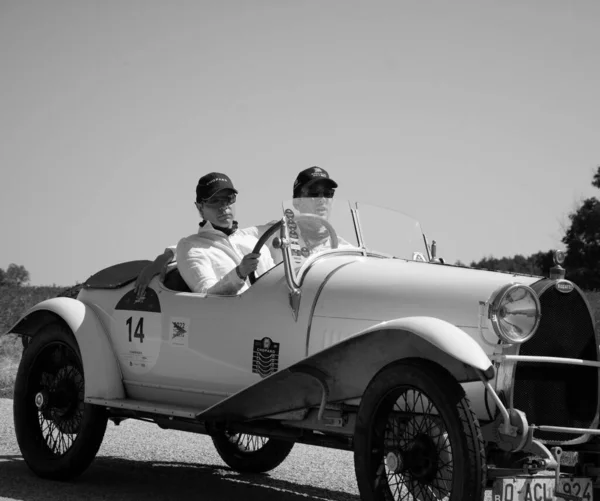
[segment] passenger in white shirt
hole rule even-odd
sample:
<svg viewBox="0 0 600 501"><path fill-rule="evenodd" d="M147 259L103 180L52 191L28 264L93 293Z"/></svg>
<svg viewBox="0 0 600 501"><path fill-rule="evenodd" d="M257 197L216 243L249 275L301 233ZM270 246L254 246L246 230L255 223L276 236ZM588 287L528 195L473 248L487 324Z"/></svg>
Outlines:
<svg viewBox="0 0 600 501"><path fill-rule="evenodd" d="M258 254L251 253L258 240L255 229L238 229L234 217L237 192L228 176L222 173L212 172L200 178L196 190L196 206L203 220L197 233L180 240L176 249L177 266L182 277L193 292L213 294L235 295L249 288L247 277L252 271L259 275L264 273L274 266L269 250L265 248Z"/></svg>

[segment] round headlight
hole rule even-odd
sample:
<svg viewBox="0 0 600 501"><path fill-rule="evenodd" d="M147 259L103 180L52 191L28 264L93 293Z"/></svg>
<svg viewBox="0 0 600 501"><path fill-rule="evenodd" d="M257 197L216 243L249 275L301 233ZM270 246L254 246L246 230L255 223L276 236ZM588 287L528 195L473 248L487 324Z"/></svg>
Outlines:
<svg viewBox="0 0 600 501"><path fill-rule="evenodd" d="M519 344L525 342L533 336L538 328L541 315L539 298L530 287L520 284L510 284L502 287L492 296L488 312L488 317L496 334L504 341L511 344Z"/></svg>

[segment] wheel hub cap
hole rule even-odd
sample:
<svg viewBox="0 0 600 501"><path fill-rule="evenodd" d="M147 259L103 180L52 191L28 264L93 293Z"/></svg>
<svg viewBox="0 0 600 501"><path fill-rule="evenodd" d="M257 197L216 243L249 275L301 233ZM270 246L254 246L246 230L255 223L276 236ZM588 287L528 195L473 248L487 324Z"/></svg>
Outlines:
<svg viewBox="0 0 600 501"><path fill-rule="evenodd" d="M48 399L47 400L47 395L43 392L38 392L35 396L35 404L38 409L41 410L45 407Z"/></svg>
<svg viewBox="0 0 600 501"><path fill-rule="evenodd" d="M405 460L406 468L410 470L414 477L421 481L428 482L432 481L437 471L438 456L438 452L431 438L421 433L413 442L406 452L407 456Z"/></svg>
<svg viewBox="0 0 600 501"><path fill-rule="evenodd" d="M400 453L394 452L389 452L386 456L385 463L389 471L395 474L399 472L403 467L403 461L402 457Z"/></svg>

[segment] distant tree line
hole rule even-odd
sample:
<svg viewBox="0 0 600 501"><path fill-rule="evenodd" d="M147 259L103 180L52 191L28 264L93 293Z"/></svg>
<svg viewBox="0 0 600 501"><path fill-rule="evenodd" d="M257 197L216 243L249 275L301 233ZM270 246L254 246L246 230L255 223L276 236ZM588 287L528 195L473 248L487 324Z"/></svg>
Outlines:
<svg viewBox="0 0 600 501"><path fill-rule="evenodd" d="M600 290L600 201L594 196L583 201L577 210L568 215L570 223L561 242L565 245L566 258L563 266L566 270L566 277L585 290ZM550 269L553 265L553 250L539 252L530 256L516 255L512 257L495 258L491 256L476 262L471 262L470 267L481 268L497 271L504 271L548 276ZM595 187L600 189L600 167L598 167L591 184Z"/></svg>
<svg viewBox="0 0 600 501"><path fill-rule="evenodd" d="M11 263L6 270L0 268L0 286L6 286L10 285L15 286L21 286L27 284L30 280L30 274L23 265L19 265Z"/></svg>
<svg viewBox="0 0 600 501"><path fill-rule="evenodd" d="M488 270L538 275L548 275L551 267L554 265L553 260L553 249L545 252L541 251L526 257L519 254L512 257L495 258L491 256L482 259L476 262L471 262L470 267L488 269Z"/></svg>

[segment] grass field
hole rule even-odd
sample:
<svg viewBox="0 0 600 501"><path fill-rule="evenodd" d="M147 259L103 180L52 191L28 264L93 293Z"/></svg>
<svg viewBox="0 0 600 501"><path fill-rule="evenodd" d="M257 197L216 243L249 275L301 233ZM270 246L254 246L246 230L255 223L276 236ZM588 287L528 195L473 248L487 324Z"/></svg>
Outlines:
<svg viewBox="0 0 600 501"><path fill-rule="evenodd" d="M0 398L12 397L12 388L14 384L14 380L22 352L22 344L19 336L5 334L18 320L25 311L36 304L46 299L54 297L64 290L64 287L49 287L9 286L0 288Z"/></svg>
<svg viewBox="0 0 600 501"><path fill-rule="evenodd" d="M26 310L37 303L60 294L73 295L70 290L65 293L65 289L61 287L0 287L0 398L11 397L15 378L22 351L22 345L19 337L5 334L7 330L11 328ZM600 328L600 292L589 292L587 296L595 316L596 329Z"/></svg>

